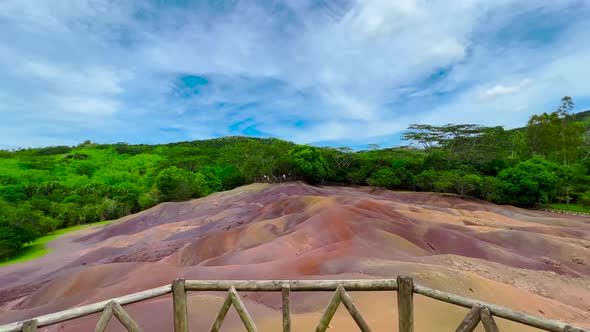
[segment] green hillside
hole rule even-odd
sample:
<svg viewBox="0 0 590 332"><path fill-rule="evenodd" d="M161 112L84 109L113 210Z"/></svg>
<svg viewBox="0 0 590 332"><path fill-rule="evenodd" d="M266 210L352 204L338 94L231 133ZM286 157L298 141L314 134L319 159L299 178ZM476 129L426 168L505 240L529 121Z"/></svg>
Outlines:
<svg viewBox="0 0 590 332"><path fill-rule="evenodd" d="M498 203L529 207L552 203L584 209L590 205L590 141L587 136L590 111L570 115L566 98L557 112L534 115L523 130L505 130L500 127L489 127L467 124L441 126L411 125L404 136L411 146L383 149L373 146L371 150L355 152L348 148L320 148L304 146L273 138L265 139L233 137L158 145L96 144L88 141L76 146L59 146L0 152L0 258L4 259L16 255L24 245L59 229L114 219L146 209L161 202L196 198L257 181L272 182L300 180L314 184L329 183L382 187L391 189L444 192L476 197Z"/></svg>

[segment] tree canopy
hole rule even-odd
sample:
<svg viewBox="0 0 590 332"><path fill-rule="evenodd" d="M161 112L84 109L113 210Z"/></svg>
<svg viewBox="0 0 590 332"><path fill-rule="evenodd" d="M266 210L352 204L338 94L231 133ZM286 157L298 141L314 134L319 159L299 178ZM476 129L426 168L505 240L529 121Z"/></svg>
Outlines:
<svg viewBox="0 0 590 332"><path fill-rule="evenodd" d="M590 205L590 112L573 114L574 102L566 95L554 112L533 115L525 128L509 130L472 124L449 124L441 126L413 124L403 136L408 142L419 146L384 148L370 143L367 150L356 152L347 147L332 148L301 145L273 138L228 137L217 139L159 145L99 144L88 141L76 146L61 146L0 151L0 259L10 256L37 237L60 228L117 218L149 208L161 202L203 197L222 190L229 190L247 183L303 180L313 184L332 183L381 187L390 189L445 192L474 197L498 203L530 207L551 203Z"/></svg>

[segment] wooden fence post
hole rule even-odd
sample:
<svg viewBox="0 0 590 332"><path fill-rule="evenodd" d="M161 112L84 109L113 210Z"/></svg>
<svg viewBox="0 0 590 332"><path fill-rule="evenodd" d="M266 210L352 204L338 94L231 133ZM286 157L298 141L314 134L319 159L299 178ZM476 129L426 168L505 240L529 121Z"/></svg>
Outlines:
<svg viewBox="0 0 590 332"><path fill-rule="evenodd" d="M337 289L333 294L328 305L317 326L315 332L325 332L329 328L329 324L335 313L341 301L341 293Z"/></svg>
<svg viewBox="0 0 590 332"><path fill-rule="evenodd" d="M235 288L232 286L229 291L229 295L234 306L245 327L248 332L257 332L257 329L243 302L242 301Z"/></svg>
<svg viewBox="0 0 590 332"><path fill-rule="evenodd" d="M185 279L175 279L172 284L173 301L174 323L174 332L188 332L188 322L187 299L187 295L185 287Z"/></svg>
<svg viewBox="0 0 590 332"><path fill-rule="evenodd" d="M139 326L129 315L123 308L120 304L114 301L110 301L113 311L114 315L129 332L141 332L141 328Z"/></svg>
<svg viewBox="0 0 590 332"><path fill-rule="evenodd" d="M456 330L456 332L472 332L479 323L481 319L481 307L478 303L472 307L472 308Z"/></svg>
<svg viewBox="0 0 590 332"><path fill-rule="evenodd" d="M36 332L37 330L37 321L38 320L34 319L32 320L31 320L24 322L22 329L23 332Z"/></svg>
<svg viewBox="0 0 590 332"><path fill-rule="evenodd" d="M282 305L283 327L283 332L290 332L291 328L290 309L289 299L290 293L290 286L288 285L283 285L282 288Z"/></svg>
<svg viewBox="0 0 590 332"><path fill-rule="evenodd" d="M95 328L95 332L104 332L111 319L114 314L113 313L113 305L110 303L106 305L104 310L99 319Z"/></svg>
<svg viewBox="0 0 590 332"><path fill-rule="evenodd" d="M371 330L368 326L366 322L354 304L353 300L343 287L340 284L337 289L341 295L341 301L345 306L353 318L359 328L363 332L371 332Z"/></svg>
<svg viewBox="0 0 590 332"><path fill-rule="evenodd" d="M397 276L397 283L398 287L397 296L399 319L399 332L414 332L413 301L413 278L407 277Z"/></svg>
<svg viewBox="0 0 590 332"><path fill-rule="evenodd" d="M482 307L480 311L480 318L486 332L499 332L498 328L492 315L490 311L487 307Z"/></svg>
<svg viewBox="0 0 590 332"><path fill-rule="evenodd" d="M215 319L215 320L210 329L210 332L218 332L232 304L232 299L229 293L228 294L218 314Z"/></svg>

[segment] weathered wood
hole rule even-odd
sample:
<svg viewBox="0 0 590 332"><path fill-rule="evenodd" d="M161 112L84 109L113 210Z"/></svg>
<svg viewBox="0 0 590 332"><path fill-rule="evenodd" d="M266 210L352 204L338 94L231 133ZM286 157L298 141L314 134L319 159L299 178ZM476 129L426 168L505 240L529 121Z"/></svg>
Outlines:
<svg viewBox="0 0 590 332"><path fill-rule="evenodd" d="M259 281L230 280L220 281L203 281L193 280L185 282L185 290L201 290L205 291L228 290L234 284L237 291L277 291L282 290L283 285L289 285L291 291L324 291L335 290L340 283L349 291L390 291L397 290L398 286L396 280L386 279L368 279L366 280L281 280ZM492 315L548 331L562 332L566 331L575 332L585 331L589 332L590 330L568 325L564 322L531 315L500 306L432 289L418 285L414 285L414 292L438 300L469 308L476 304L489 308ZM58 312L42 316L36 318L38 327L51 325L102 311L111 300L104 301ZM164 286L112 299L122 305L140 301L164 295L171 292L171 285ZM0 326L0 332L21 332L26 321L17 322Z"/></svg>
<svg viewBox="0 0 590 332"><path fill-rule="evenodd" d="M282 288L282 308L283 328L283 332L290 332L291 328L290 307L289 299L290 295L290 289L289 285L283 285Z"/></svg>
<svg viewBox="0 0 590 332"><path fill-rule="evenodd" d="M397 281L398 287L397 298L399 318L399 332L413 332L414 330L413 298L413 282L412 278L408 277L398 276Z"/></svg>
<svg viewBox="0 0 590 332"><path fill-rule="evenodd" d="M503 318L547 331L562 332L567 325L566 323L559 321L531 315L513 310L512 309L489 303L471 299L461 296L418 285L414 285L414 293L422 295L441 301L458 305L466 308L470 308L477 304L488 308L492 314L492 315Z"/></svg>
<svg viewBox="0 0 590 332"><path fill-rule="evenodd" d="M338 286L337 292L339 290L341 297L341 301L345 306L353 318L359 328L363 332L371 332L371 329L370 329L358 310L354 304L353 300L350 296L342 286Z"/></svg>
<svg viewBox="0 0 590 332"><path fill-rule="evenodd" d="M95 328L95 332L104 332L113 315L113 311L112 304L107 304L100 317Z"/></svg>
<svg viewBox="0 0 590 332"><path fill-rule="evenodd" d="M481 301L471 299L457 295L448 293L418 285L414 285L414 291L415 293L445 302L454 304L468 308L470 308L477 304L488 308L493 315L530 326L542 329L547 331L560 332L564 331L567 324L560 321L543 318L520 312L504 307Z"/></svg>
<svg viewBox="0 0 590 332"><path fill-rule="evenodd" d="M232 300L230 294L228 293L224 302L217 315L215 320L210 329L211 332L218 332L232 304Z"/></svg>
<svg viewBox="0 0 590 332"><path fill-rule="evenodd" d="M187 300L187 296L184 284L186 280L182 279L175 279L172 284L173 302L174 324L174 332L188 332L188 317Z"/></svg>
<svg viewBox="0 0 590 332"><path fill-rule="evenodd" d="M114 301L123 305L161 296L171 292L171 285L167 285L151 289L96 303L62 311L42 316L36 318L38 327L41 327L51 325L76 318L82 317L102 311L109 302ZM0 326L0 332L21 332L24 321L14 323Z"/></svg>
<svg viewBox="0 0 590 332"><path fill-rule="evenodd" d="M139 326L129 315L123 308L121 305L116 302L112 301L112 307L114 316L118 319L125 328L130 332L141 332L141 328Z"/></svg>
<svg viewBox="0 0 590 332"><path fill-rule="evenodd" d="M498 328L492 315L490 311L487 307L482 307L480 311L480 318L486 332L499 332Z"/></svg>
<svg viewBox="0 0 590 332"><path fill-rule="evenodd" d="M471 308L471 309L467 315L456 330L456 332L472 332L479 323L480 322L481 310L481 306L477 304Z"/></svg>
<svg viewBox="0 0 590 332"><path fill-rule="evenodd" d="M34 319L32 320L31 320L24 322L22 330L24 332L36 332L37 330L37 321L38 320Z"/></svg>
<svg viewBox="0 0 590 332"><path fill-rule="evenodd" d="M571 325L566 325L563 331L566 332L589 332L590 330L577 327L569 326Z"/></svg>
<svg viewBox="0 0 590 332"><path fill-rule="evenodd" d="M328 305L317 326L315 332L325 332L328 327L330 322L334 315L341 301L341 292L337 289L333 294Z"/></svg>
<svg viewBox="0 0 590 332"><path fill-rule="evenodd" d="M284 284L288 285L291 292L296 291L335 291L339 284L349 291L393 291L397 290L397 282L393 279L364 279L360 280L205 280L201 281L193 280L185 280L185 287L187 291L227 291L233 286L238 291L281 291Z"/></svg>
<svg viewBox="0 0 590 332"><path fill-rule="evenodd" d="M239 316L243 322L248 332L256 332L257 330L255 325L253 321L239 295L233 286L229 291L230 296L233 304Z"/></svg>

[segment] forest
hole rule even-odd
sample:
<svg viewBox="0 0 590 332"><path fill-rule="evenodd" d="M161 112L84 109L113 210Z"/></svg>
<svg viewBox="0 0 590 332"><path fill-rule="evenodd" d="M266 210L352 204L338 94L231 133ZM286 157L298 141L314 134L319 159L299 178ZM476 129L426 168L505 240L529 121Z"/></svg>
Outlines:
<svg viewBox="0 0 590 332"><path fill-rule="evenodd" d="M590 207L590 111L572 114L574 106L571 97L564 97L556 111L532 116L525 127L509 130L472 124L450 124L442 126L412 124L404 134L405 146L383 148L371 143L367 150L355 151L347 147L336 148L301 145L274 138L227 137L208 140L155 145L101 144L86 141L76 146L58 146L12 150L0 150L0 260L16 255L23 246L39 237L65 227L119 218L151 207L161 202L196 198L255 182L305 181L311 184L366 185L388 189L449 193L523 207L558 206L575 209Z"/></svg>

